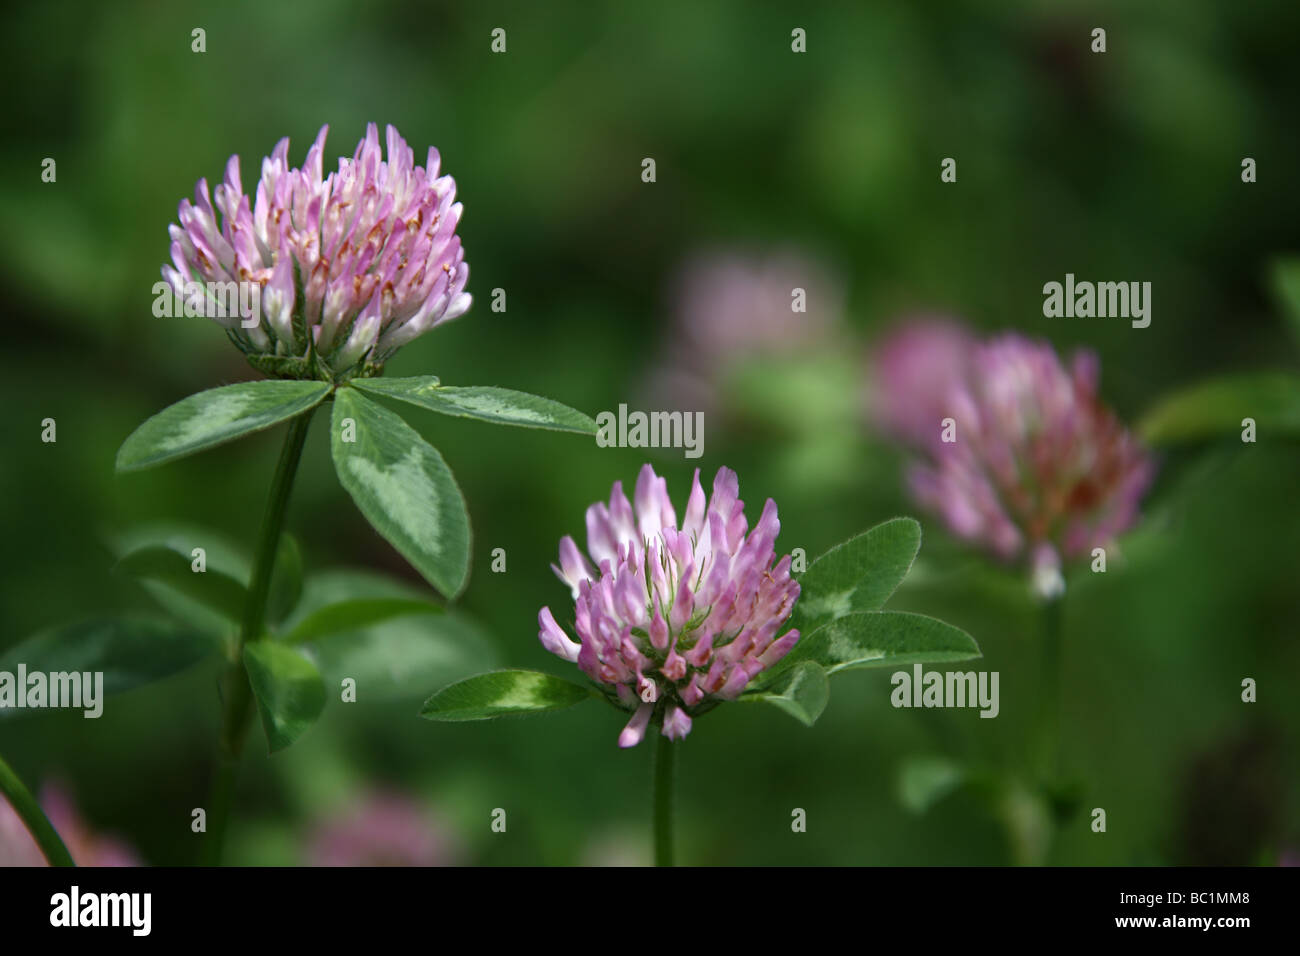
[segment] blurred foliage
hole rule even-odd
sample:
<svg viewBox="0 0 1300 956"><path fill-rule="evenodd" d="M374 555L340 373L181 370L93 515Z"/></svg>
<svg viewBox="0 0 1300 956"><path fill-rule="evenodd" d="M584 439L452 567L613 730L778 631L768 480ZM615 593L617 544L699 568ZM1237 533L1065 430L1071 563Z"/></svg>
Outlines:
<svg viewBox="0 0 1300 956"><path fill-rule="evenodd" d="M1012 328L1101 354L1103 395L1133 421L1169 391L1217 374L1297 370L1297 353L1268 280L1270 262L1298 251L1296 3L888 2L788 10L761 4L413 3L51 3L7 8L0 38L8 114L0 150L0 277L8 294L1 448L0 650L55 622L150 605L147 592L113 573L116 540L144 521L194 522L248 549L262 512L279 436L271 433L138 475L112 474L118 444L146 416L196 390L255 376L212 322L153 318L150 308L177 202L238 152L246 185L281 135L298 163L320 124L332 125L327 154L349 153L367 121L393 122L418 152L435 143L458 186L475 308L402 351L390 373L523 388L592 413L631 403L671 328L670 276L701 243L795 243L834 265L847 281L846 336L863 344L895 317L916 310L957 314L983 330ZM1107 809L1108 833L1093 835L1083 810L1071 817L1052 860L1082 864L1269 861L1300 840L1296 753L1300 741L1296 478L1300 446L1263 430L1257 444L1196 444L1167 451L1142 524L1105 575L1074 574L1065 606L1063 760L1089 807ZM721 707L700 722L681 753L680 856L685 863L1002 863L1039 837L1041 809L1013 787L997 803L957 782L967 774L1022 766L1036 691L1040 621L1021 580L951 541L928 519L919 565L889 607L931 613L970 631L1001 678L1001 716L891 708L888 672L847 673L812 731L770 708ZM250 745L231 845L231 862L292 863L306 822L375 783L416 793L455 828L470 863L570 863L647 854L650 751L617 751L618 715L587 707L509 724L433 725L416 717L427 686L396 699L332 706L295 747L269 758ZM474 522L474 568L461 606L495 637L497 657L512 666L561 670L536 641L536 611L569 602L548 568L561 534L581 534L583 508L634 476L646 452L602 449L574 436L491 428L430 415L411 418L456 472ZM770 374L736 372L725 412L709 417L702 468L736 467L751 513L769 495L781 504L782 548L822 549L911 507L901 492L899 458L847 422L865 344ZM0 723L0 750L29 781L63 778L93 824L123 835L156 865L194 860L189 811L205 799L218 715L215 662L113 699L99 721L61 711ZM366 525L333 477L323 425L314 425L287 518L309 575L340 564L416 576ZM1116 320L1044 320L1041 286L1064 276L1153 282L1153 324L1140 332ZM696 463L650 451L680 501ZM938 181L943 156L958 158L958 185ZM1108 29L1108 53L1087 51L1093 26ZM1239 701L1244 676L1259 680L1258 704ZM489 31L507 29L508 53L489 53ZM790 53L791 27L807 29L808 53ZM1259 183L1239 181L1243 156L1258 160ZM495 807L509 810L507 834L488 828ZM42 158L57 159L57 183L40 182ZM39 442L45 417L57 419L58 443ZM657 159L657 183L640 182L644 156ZM489 310L493 288L508 290L508 312ZM807 833L791 833L792 809L808 811ZM202 26L208 51L191 53L190 30ZM492 549L506 549L507 572L490 571Z"/></svg>

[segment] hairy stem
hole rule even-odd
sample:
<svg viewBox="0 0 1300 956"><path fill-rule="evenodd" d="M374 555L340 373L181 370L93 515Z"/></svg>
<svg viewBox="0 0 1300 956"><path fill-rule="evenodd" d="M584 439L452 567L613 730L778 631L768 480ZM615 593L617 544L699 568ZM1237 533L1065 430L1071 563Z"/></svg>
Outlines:
<svg viewBox="0 0 1300 956"><path fill-rule="evenodd" d="M1042 654L1041 705L1040 727L1042 736L1042 772L1045 782L1052 784L1060 769L1061 665L1063 634L1063 596L1047 599L1044 605L1044 625Z"/></svg>
<svg viewBox="0 0 1300 956"><path fill-rule="evenodd" d="M1063 633L1063 596L1049 597L1043 605L1043 629L1041 655L1040 702L1037 728L1039 736L1038 773L1040 793L1046 801L1045 814L1039 825L1041 832L1029 841L1035 848L1025 862L1035 865L1048 865L1060 828L1058 799L1059 795L1061 708L1061 668Z"/></svg>
<svg viewBox="0 0 1300 956"><path fill-rule="evenodd" d="M243 621L224 683L223 721L219 739L217 763L208 810L204 863L214 866L220 863L226 829L233 801L242 749L253 712L252 693L242 661L243 648L248 643L262 638L265 613L274 566L288 501L312 416L309 411L291 421L273 479L254 560Z"/></svg>
<svg viewBox="0 0 1300 956"><path fill-rule="evenodd" d="M0 757L0 791L16 812L51 866L74 867L75 863L58 833L31 793L6 762Z"/></svg>
<svg viewBox="0 0 1300 956"><path fill-rule="evenodd" d="M661 867L670 867L674 865L673 843L674 785L676 754L677 749L670 738L659 734L656 750L654 766L653 824L654 836L654 865Z"/></svg>

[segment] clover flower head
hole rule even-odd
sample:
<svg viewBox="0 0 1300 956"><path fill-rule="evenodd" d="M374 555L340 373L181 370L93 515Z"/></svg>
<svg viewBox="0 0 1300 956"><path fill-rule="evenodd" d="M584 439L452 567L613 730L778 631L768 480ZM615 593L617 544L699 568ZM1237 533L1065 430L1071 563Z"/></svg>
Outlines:
<svg viewBox="0 0 1300 956"><path fill-rule="evenodd" d="M424 332L467 311L471 297L464 291L469 273L456 229L462 212L451 176L439 176L440 154L430 147L425 167L414 165L414 154L392 125L387 127L387 160L383 158L376 125L370 124L351 158L340 158L337 171L322 177L326 126L321 129L301 168L290 168L287 137L263 160L261 178L251 199L243 190L238 155L229 158L224 179L210 199L207 180L199 180L194 201L182 200L177 223L170 226L172 265L163 267L163 277L191 314L208 315L220 323L257 369L282 377L337 377L352 373L373 375L397 349ZM235 287L256 291L255 323L241 310L225 309L221 291Z"/></svg>
<svg viewBox="0 0 1300 956"><path fill-rule="evenodd" d="M677 280L677 328L682 336L711 360L723 360L736 353L787 353L810 343L829 338L840 316L844 296L840 282L823 263L795 247L758 252L737 248L718 248L699 253L687 261ZM804 290L806 312L792 308L792 295L796 289Z"/></svg>
<svg viewBox="0 0 1300 956"><path fill-rule="evenodd" d="M1009 333L973 347L963 372L954 379L944 400L956 427L956 441L928 444L925 459L913 467L908 480L916 499L939 514L956 535L977 541L1004 559L1027 557L1037 591L1051 597L1062 589L1061 562L1109 544L1136 521L1139 503L1155 472L1151 458L1113 413L1101 403L1097 395L1098 363L1092 352L1077 351L1066 368L1050 345Z"/></svg>
<svg viewBox="0 0 1300 956"><path fill-rule="evenodd" d="M952 413L947 404L953 383L962 379L972 350L978 343L965 327L948 319L926 316L908 319L877 345L871 357L867 399L869 416L882 432L912 447L927 448L940 439L940 421Z"/></svg>
<svg viewBox="0 0 1300 956"><path fill-rule="evenodd" d="M707 505L697 469L680 527L663 479L647 464L639 473L632 505L616 481L608 504L594 503L586 512L588 560L568 535L561 540L556 574L569 585L574 595L577 642L566 634L547 607L539 613L539 638L548 651L575 663L620 706L634 713L618 740L622 748L639 744L653 720L668 739L680 739L690 733L692 718L723 701L734 700L759 673L779 661L800 638L796 629L777 636L790 616L801 588L790 576L790 555L774 564L779 521L775 502L769 499L756 526L749 530L735 472L719 468Z"/></svg>
<svg viewBox="0 0 1300 956"><path fill-rule="evenodd" d="M794 246L765 250L723 246L693 252L679 270L670 290L676 314L668 325L664 351L652 373L651 390L682 407L711 409L723 402L726 377L731 369L758 358L795 355L833 343L843 310L844 290L840 278L817 258ZM796 311L792 296L801 289L802 308Z"/></svg>
<svg viewBox="0 0 1300 956"><path fill-rule="evenodd" d="M456 848L442 825L430 815L426 807L408 796L396 792L378 791L364 794L356 802L317 823L311 831L306 849L308 865L331 867L374 866L439 866L453 863L457 855Z"/></svg>

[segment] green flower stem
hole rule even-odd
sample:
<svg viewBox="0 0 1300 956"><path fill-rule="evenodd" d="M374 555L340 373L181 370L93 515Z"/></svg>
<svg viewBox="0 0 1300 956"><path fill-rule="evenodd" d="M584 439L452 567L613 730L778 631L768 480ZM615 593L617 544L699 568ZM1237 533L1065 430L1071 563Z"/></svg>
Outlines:
<svg viewBox="0 0 1300 956"><path fill-rule="evenodd" d="M654 787L653 806L654 856L655 866L670 867L674 865L673 845L674 781L677 748L671 739L659 734L654 763Z"/></svg>
<svg viewBox="0 0 1300 956"><path fill-rule="evenodd" d="M4 760L0 757L0 791L17 813L51 866L72 867L76 865L58 833L29 790Z"/></svg>
<svg viewBox="0 0 1300 956"><path fill-rule="evenodd" d="M244 742L253 713L252 693L242 660L244 645L263 638L265 611L278 547L290 494L312 416L314 409L293 419L290 423L274 476L263 521L252 571L244 617L224 684L225 696L222 727L219 740L218 757L211 797L209 801L204 862L208 865L219 865Z"/></svg>
<svg viewBox="0 0 1300 956"><path fill-rule="evenodd" d="M1060 770L1061 662L1063 637L1063 597L1047 598L1043 608L1043 631L1040 728L1042 736L1042 773L1045 783L1052 785Z"/></svg>
<svg viewBox="0 0 1300 956"><path fill-rule="evenodd" d="M1046 866L1050 861L1060 828L1057 803L1059 791L1061 707L1061 666L1063 635L1063 596L1047 598L1042 608L1043 620L1039 713L1037 724L1039 750L1037 763L1038 793L1046 802L1046 818L1041 821L1042 830L1036 838L1028 839L1026 846L1035 846L1022 861L1026 865Z"/></svg>

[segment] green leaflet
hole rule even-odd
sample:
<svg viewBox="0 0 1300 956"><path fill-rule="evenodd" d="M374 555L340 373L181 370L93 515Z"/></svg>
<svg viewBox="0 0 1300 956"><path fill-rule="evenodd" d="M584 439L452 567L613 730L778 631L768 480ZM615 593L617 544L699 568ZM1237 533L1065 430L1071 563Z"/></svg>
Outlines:
<svg viewBox="0 0 1300 956"><path fill-rule="evenodd" d="M118 693L170 676L221 650L219 639L188 626L165 620L136 615L98 617L47 629L5 650L0 656L0 671L16 673L20 663L30 672L103 673L104 694ZM0 708L0 718L19 712Z"/></svg>
<svg viewBox="0 0 1300 956"><path fill-rule="evenodd" d="M255 697L270 751L274 753L291 745L317 720L325 705L325 686L317 668L302 650L265 640L246 644L243 654L244 665Z"/></svg>
<svg viewBox="0 0 1300 956"><path fill-rule="evenodd" d="M315 407L330 393L331 386L325 382L258 380L206 390L187 397L146 420L123 442L116 459L117 471L131 471L150 467L180 458L261 430L295 417Z"/></svg>
<svg viewBox="0 0 1300 956"><path fill-rule="evenodd" d="M804 660L816 660L830 675L843 670L923 662L950 662L981 657L979 647L971 636L957 627L927 616L906 612L874 611L850 614L832 621L808 635L804 635L790 652L777 666L778 674Z"/></svg>
<svg viewBox="0 0 1300 956"><path fill-rule="evenodd" d="M476 419L492 423L594 435L597 430L596 422L583 413L550 399L504 388L485 386L441 386L436 378L431 377L356 379L352 384L362 391L399 400L446 415Z"/></svg>
<svg viewBox="0 0 1300 956"><path fill-rule="evenodd" d="M829 697L829 685L826 672L819 664L811 660L804 660L788 671L785 677L770 690L747 693L739 700L764 702L774 705L807 726L813 726L827 705Z"/></svg>
<svg viewBox="0 0 1300 956"><path fill-rule="evenodd" d="M247 600L247 590L242 582L212 567L202 571L193 570L198 559L164 546L148 546L128 553L118 562L117 568L141 579L165 585L185 597L220 615L229 622L239 622L242 618Z"/></svg>
<svg viewBox="0 0 1300 956"><path fill-rule="evenodd" d="M1300 435L1300 377L1282 372L1260 372L1214 379L1194 384L1164 397L1140 421L1138 431L1146 442L1161 444L1229 437L1240 439L1244 418L1253 419L1260 434Z"/></svg>
<svg viewBox="0 0 1300 956"><path fill-rule="evenodd" d="M467 581L470 557L470 524L463 497L442 456L396 414L364 397L354 388L340 388L335 397L331 427L331 449L338 478L372 526L436 588L450 599L459 594Z"/></svg>
<svg viewBox="0 0 1300 956"><path fill-rule="evenodd" d="M882 606L908 573L919 550L921 539L920 525L912 518L901 517L887 521L834 547L818 558L798 578L801 589L792 622L805 634L827 622L850 613L875 610Z"/></svg>
<svg viewBox="0 0 1300 956"><path fill-rule="evenodd" d="M421 716L437 721L473 721L511 715L524 715L566 708L595 696L595 692L586 687L545 673L522 670L503 670L476 675L443 688L428 699L421 711Z"/></svg>

